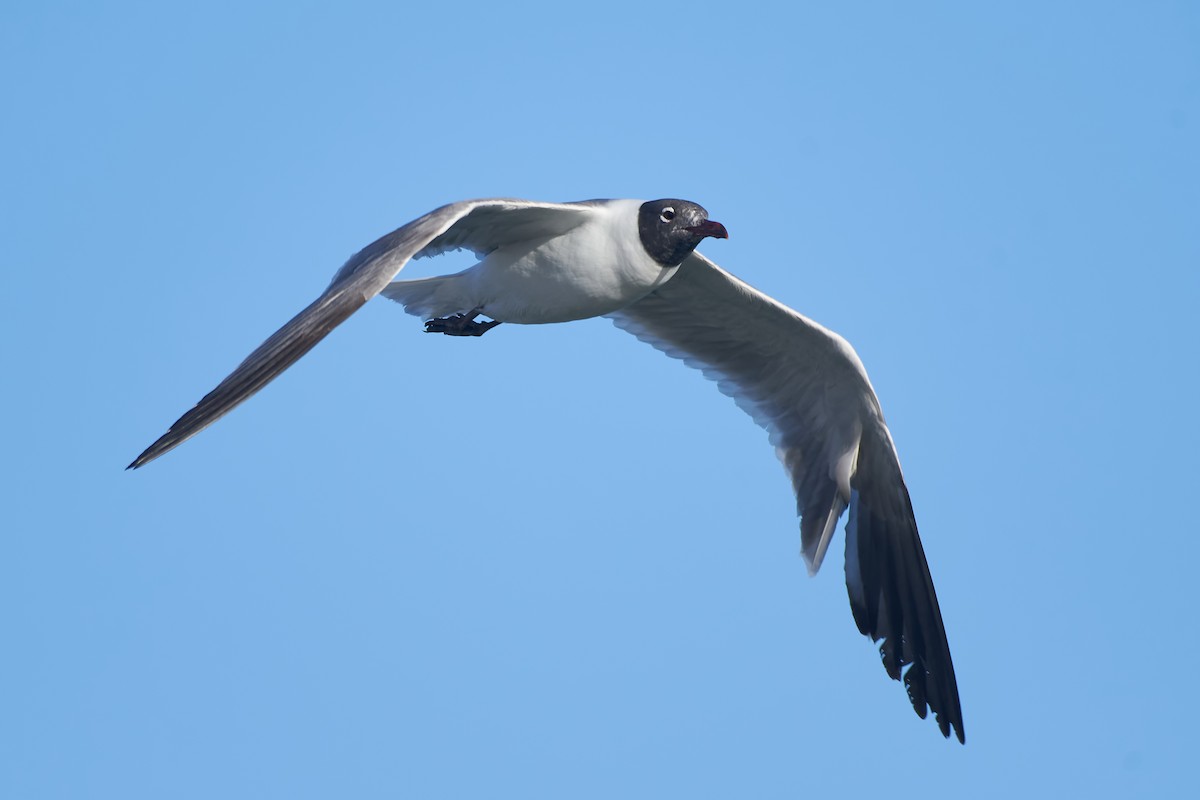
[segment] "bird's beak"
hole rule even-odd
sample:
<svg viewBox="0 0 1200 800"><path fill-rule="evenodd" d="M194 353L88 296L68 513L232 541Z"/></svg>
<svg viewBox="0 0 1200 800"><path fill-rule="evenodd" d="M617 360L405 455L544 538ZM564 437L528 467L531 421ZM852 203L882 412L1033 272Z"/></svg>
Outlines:
<svg viewBox="0 0 1200 800"><path fill-rule="evenodd" d="M724 239L729 239L727 230L721 223L710 220L706 220L697 225L688 227L685 229L702 237L710 237Z"/></svg>

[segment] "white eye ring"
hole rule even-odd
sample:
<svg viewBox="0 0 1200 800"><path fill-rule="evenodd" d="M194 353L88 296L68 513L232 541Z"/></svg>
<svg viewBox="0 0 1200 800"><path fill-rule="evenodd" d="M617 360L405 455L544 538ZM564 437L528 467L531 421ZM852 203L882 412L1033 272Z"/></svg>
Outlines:
<svg viewBox="0 0 1200 800"><path fill-rule="evenodd" d="M670 222L675 216L675 211L673 207L665 207L660 214L660 220L665 223Z"/></svg>

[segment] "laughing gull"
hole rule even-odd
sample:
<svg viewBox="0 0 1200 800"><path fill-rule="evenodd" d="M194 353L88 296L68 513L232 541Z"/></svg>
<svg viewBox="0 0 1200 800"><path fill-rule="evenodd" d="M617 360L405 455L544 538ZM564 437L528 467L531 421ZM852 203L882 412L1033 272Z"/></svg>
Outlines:
<svg viewBox="0 0 1200 800"><path fill-rule="evenodd" d="M851 608L859 630L878 643L886 673L903 683L919 717L932 710L943 735L965 741L958 690L943 622L896 451L877 398L858 355L843 338L731 276L694 249L706 237L727 238L726 229L697 204L682 200L596 200L562 204L487 198L444 205L382 237L349 259L317 299L257 348L232 373L128 466L137 469L189 439L266 385L372 297L381 293L425 321L426 332L478 337L501 323L540 324L608 316L622 329L709 376L769 433L769 438L792 481L797 500L803 555L811 575L819 570L841 514L848 508L845 575ZM392 281L409 260L458 249L474 251L480 263L456 274L412 281Z"/></svg>

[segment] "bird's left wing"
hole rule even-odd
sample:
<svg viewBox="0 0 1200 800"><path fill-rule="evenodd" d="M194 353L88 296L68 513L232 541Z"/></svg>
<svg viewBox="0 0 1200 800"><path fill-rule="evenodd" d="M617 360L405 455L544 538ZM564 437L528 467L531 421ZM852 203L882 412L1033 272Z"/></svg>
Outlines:
<svg viewBox="0 0 1200 800"><path fill-rule="evenodd" d="M610 316L619 327L707 374L766 430L792 480L801 521L802 552L812 573L819 569L841 514L849 507L846 558L847 587L854 617L861 632L880 642L881 657L890 677L904 681L911 703L922 718L932 708L944 736L954 727L961 742L964 735L957 685L941 615L899 463L876 396L858 356L844 339L742 282L698 253L691 253L672 279L644 298Z"/></svg>
<svg viewBox="0 0 1200 800"><path fill-rule="evenodd" d="M338 271L325 292L253 351L236 369L128 466L135 469L162 455L203 430L267 384L316 345L325 336L382 289L397 275L409 259L425 251L436 252L462 247L484 252L524 238L548 237L562 233L587 220L597 204L593 203L541 203L512 199L468 200L443 206L387 234L351 257Z"/></svg>

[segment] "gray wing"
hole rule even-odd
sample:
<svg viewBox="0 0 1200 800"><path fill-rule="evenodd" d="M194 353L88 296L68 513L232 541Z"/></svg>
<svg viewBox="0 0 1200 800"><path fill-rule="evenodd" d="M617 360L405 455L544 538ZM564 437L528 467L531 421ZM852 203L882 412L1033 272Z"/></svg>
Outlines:
<svg viewBox="0 0 1200 800"><path fill-rule="evenodd" d="M319 297L260 345L222 382L131 463L128 468L140 467L188 440L255 393L311 349L333 329L384 288L414 255L462 247L484 251L528 237L556 235L584 222L595 203L549 204L510 199L464 201L443 206L385 235L350 258Z"/></svg>
<svg viewBox="0 0 1200 800"><path fill-rule="evenodd" d="M698 253L692 253L670 281L646 297L611 316L617 326L709 376L765 429L793 482L801 524L802 551L812 574L819 569L841 513L848 507L846 577L852 611L860 632L879 642L883 664L892 679L903 680L915 710L923 719L933 709L942 733L948 737L952 725L960 741L965 741L958 691L943 622L895 448L862 363L847 341L735 278Z"/></svg>

